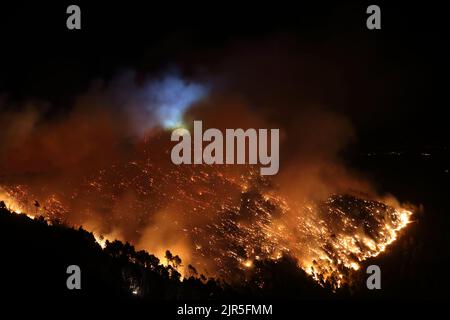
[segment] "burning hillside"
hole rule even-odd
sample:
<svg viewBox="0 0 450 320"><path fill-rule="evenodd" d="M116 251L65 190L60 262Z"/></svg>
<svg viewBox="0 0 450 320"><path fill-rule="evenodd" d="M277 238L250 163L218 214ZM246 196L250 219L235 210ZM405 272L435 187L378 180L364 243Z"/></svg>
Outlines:
<svg viewBox="0 0 450 320"><path fill-rule="evenodd" d="M247 269L252 269L255 260L276 260L287 254L298 259L298 266L322 285L328 284L337 289L344 283L350 284L352 272L359 270L361 262L384 251L388 245L395 241L399 233L408 223L412 212L398 206L391 206L375 200L364 199L353 196L331 194L323 200L294 200L282 194L275 183L268 178L260 176L256 168L249 166L237 170L232 166L178 166L162 161L169 151L152 154L164 134L143 143L132 161L120 162L99 170L75 186L75 181L66 180L62 191L51 190L51 186L36 187L24 184L3 186L1 196L12 210L61 220L70 225L82 225L96 235L99 242L116 239L127 241L154 254L164 261L164 254L168 249L182 258L185 267L189 264L209 276L222 277L231 282L244 280Z"/></svg>

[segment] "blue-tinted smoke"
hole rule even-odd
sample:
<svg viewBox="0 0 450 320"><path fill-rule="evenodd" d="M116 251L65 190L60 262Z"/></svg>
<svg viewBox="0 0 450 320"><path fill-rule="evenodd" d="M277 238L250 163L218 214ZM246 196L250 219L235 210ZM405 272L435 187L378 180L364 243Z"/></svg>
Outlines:
<svg viewBox="0 0 450 320"><path fill-rule="evenodd" d="M208 91L205 86L194 82L188 82L176 76L171 75L165 77L160 80L150 82L147 88L150 95L151 103L149 107L154 110L156 116L164 128L174 128L182 125L182 118L184 113L189 106L198 101L206 95Z"/></svg>

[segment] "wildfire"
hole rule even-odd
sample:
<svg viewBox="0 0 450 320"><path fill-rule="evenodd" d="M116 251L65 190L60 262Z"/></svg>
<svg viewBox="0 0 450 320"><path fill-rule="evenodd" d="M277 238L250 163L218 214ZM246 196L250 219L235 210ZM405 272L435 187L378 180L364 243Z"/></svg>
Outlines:
<svg viewBox="0 0 450 320"><path fill-rule="evenodd" d="M30 218L34 218L34 215L29 214L28 212L19 201L16 200L13 192L5 190L4 188L0 187L0 200L1 202L2 200L6 207L9 211L14 212L18 214L26 213Z"/></svg>
<svg viewBox="0 0 450 320"><path fill-rule="evenodd" d="M103 250L106 246L106 241L110 240L106 238L106 237L95 232L93 232L94 237L96 241L101 247Z"/></svg>
<svg viewBox="0 0 450 320"><path fill-rule="evenodd" d="M328 283L337 288L350 281L350 274L360 269L362 261L380 254L397 239L399 232L409 224L412 212L403 208L395 208L378 201L343 195L332 195L324 201L300 201L283 196L270 186L270 181L262 177L251 166L242 174L234 174L226 165L220 168L209 166L158 166L146 155L140 159L103 169L93 176L86 178L84 184L74 189L70 194L65 193L37 194L25 185L3 186L0 197L13 212L34 212L52 219L57 218L73 225L82 225L93 233L98 243L104 248L107 239L128 241L140 249L146 249L164 261L163 252L168 249L182 258L179 271L184 275L182 268L191 264L198 270L207 274L233 280L238 272L246 272L253 269L255 260L277 260L287 253L298 260L298 266L322 285Z"/></svg>

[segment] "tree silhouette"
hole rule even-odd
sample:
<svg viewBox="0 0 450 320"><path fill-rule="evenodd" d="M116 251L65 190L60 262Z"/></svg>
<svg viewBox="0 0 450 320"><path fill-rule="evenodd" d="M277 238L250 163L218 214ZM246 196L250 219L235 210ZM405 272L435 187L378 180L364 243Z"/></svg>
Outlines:
<svg viewBox="0 0 450 320"><path fill-rule="evenodd" d="M167 264L171 263L173 259L173 257L172 253L168 250L166 250L165 255L166 261L167 259Z"/></svg>

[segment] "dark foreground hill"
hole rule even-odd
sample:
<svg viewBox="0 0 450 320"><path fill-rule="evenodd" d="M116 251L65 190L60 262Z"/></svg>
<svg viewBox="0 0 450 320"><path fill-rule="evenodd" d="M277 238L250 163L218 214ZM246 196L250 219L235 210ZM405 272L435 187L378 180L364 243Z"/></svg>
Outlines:
<svg viewBox="0 0 450 320"><path fill-rule="evenodd" d="M219 279L208 279L190 268L192 274L183 280L177 269L182 262L178 257L172 257L172 263L164 267L156 257L144 251L137 251L129 244L118 241L108 242L103 250L91 233L81 228L74 229L54 221L48 222L43 217L32 219L24 214L11 213L0 201L0 230L1 256L0 271L3 278L0 290L8 300L69 300L74 298L93 301L117 299L122 301L173 300L219 301L225 299L248 298L284 298L291 297L320 298L332 296L332 292L319 286L309 277L296 267L296 262L288 257L276 262L260 262L242 284L232 286ZM71 265L78 265L81 270L81 290L68 290L66 283L69 275L66 268Z"/></svg>

